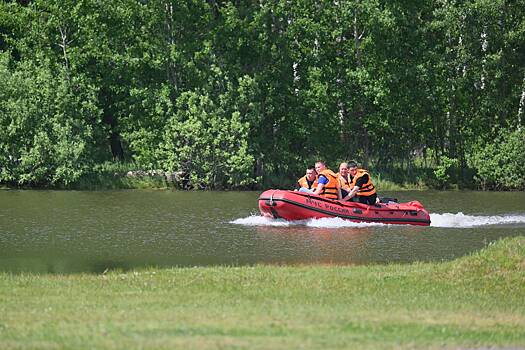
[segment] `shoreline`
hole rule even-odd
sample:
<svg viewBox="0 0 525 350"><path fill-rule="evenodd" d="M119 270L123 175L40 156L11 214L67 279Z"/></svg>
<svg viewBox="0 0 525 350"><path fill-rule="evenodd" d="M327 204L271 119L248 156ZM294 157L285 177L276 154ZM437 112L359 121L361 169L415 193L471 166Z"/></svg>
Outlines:
<svg viewBox="0 0 525 350"><path fill-rule="evenodd" d="M131 176L124 174L98 174L95 176L90 176L69 185L57 185L53 186L49 185L27 185L19 186L7 184L0 184L0 190L75 190L86 191L109 190L144 189L173 190L198 191L262 191L269 188L289 189L293 189L294 180L291 180L285 184L274 183L270 184L255 184L251 186L236 188L197 188L189 186L184 186L163 176L155 175L135 175ZM424 183L400 183L385 179L379 174L378 179L374 182L379 191L458 191L465 190L489 192L521 192L525 190L502 190L482 189L475 186L460 186L457 184L452 184L446 187L438 186L431 186Z"/></svg>

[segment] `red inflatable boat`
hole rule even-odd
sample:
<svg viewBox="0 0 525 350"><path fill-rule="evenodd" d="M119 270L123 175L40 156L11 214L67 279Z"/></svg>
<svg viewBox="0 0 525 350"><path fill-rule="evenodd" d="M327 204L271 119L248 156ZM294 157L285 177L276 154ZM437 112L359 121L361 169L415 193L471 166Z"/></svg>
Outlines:
<svg viewBox="0 0 525 350"><path fill-rule="evenodd" d="M294 191L282 190L267 190L260 195L259 200L259 208L262 215L275 218L281 218L287 220L301 220L315 218L323 218L336 217L357 222L368 222L390 224L407 224L425 226L430 225L430 217L428 211L424 209L421 203L417 201L412 201L405 203L398 203L392 200L375 205L369 205L353 202L343 202L324 198L316 195Z"/></svg>

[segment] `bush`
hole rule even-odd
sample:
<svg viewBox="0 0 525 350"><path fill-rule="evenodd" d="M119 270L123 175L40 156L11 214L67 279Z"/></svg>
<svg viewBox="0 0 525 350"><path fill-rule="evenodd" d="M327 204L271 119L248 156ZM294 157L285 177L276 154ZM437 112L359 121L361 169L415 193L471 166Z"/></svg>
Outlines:
<svg viewBox="0 0 525 350"><path fill-rule="evenodd" d="M525 130L507 130L501 131L498 137L491 142L483 144L481 143L474 147L468 161L469 166L476 170L475 181L484 189L509 190L514 189L525 190L525 156Z"/></svg>
<svg viewBox="0 0 525 350"><path fill-rule="evenodd" d="M100 118L100 112L95 102L96 90L85 83L80 76L68 78L62 70L54 70L50 62L44 61L37 65L31 62L22 62L16 65L10 61L8 55L0 55L0 182L29 186L67 185L78 180L90 165L93 153L93 128ZM11 64L16 67L12 71Z"/></svg>
<svg viewBox="0 0 525 350"><path fill-rule="evenodd" d="M227 188L237 188L247 186L255 182L252 176L254 164L254 158L248 152L248 138L249 125L244 121L239 111L229 110L230 100L223 101L224 95L219 96L219 103L215 102L206 92L191 91L183 93L177 100L177 112L170 118L166 128L164 138L158 153L159 161L167 171L182 171L189 178L191 187L216 189Z"/></svg>
<svg viewBox="0 0 525 350"><path fill-rule="evenodd" d="M440 159L440 163L436 169L434 170L434 174L437 181L440 187L446 188L449 183L451 179L450 172L458 166L458 160L455 158L450 158L446 156L442 156Z"/></svg>

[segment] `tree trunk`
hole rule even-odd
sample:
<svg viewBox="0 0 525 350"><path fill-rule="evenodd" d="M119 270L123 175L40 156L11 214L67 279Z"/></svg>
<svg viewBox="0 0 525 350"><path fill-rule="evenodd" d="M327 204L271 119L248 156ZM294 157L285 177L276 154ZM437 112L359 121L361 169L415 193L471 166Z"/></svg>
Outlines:
<svg viewBox="0 0 525 350"><path fill-rule="evenodd" d="M367 167L369 162L369 137L368 132L364 126L365 110L364 103L361 95L361 99L357 98L355 109L354 108L357 123L357 127L358 143L357 148L362 151L362 158L361 162L364 167ZM362 69L362 59L361 42L365 33L365 29L360 29L358 25L358 9L354 7L353 32L355 54L356 68L358 70Z"/></svg>
<svg viewBox="0 0 525 350"><path fill-rule="evenodd" d="M101 98L105 107L103 111L103 122L107 124L109 133L108 139L113 159L116 160L124 160L124 153L118 128L118 120L111 111L111 103L112 99L109 92L105 91L107 92L102 92Z"/></svg>
<svg viewBox="0 0 525 350"><path fill-rule="evenodd" d="M104 113L104 119L103 117L104 122L108 124L110 128L109 129L109 139L110 147L113 159L118 160L123 160L124 154L122 146L119 132L117 130L117 120L110 114L105 110Z"/></svg>
<svg viewBox="0 0 525 350"><path fill-rule="evenodd" d="M62 48L63 57L64 61L64 65L67 78L69 79L70 75L70 65L67 53L67 48L72 41L73 40L68 40L68 29L65 25L64 27L60 27L59 29L61 36L61 42L57 45Z"/></svg>
<svg viewBox="0 0 525 350"><path fill-rule="evenodd" d="M520 98L518 111L517 118L517 126L518 130L521 130L522 124L522 118L524 113L525 105L525 73L524 73L521 96Z"/></svg>
<svg viewBox="0 0 525 350"><path fill-rule="evenodd" d="M174 63L172 59L172 50L175 44L174 27L174 11L172 1L165 2L166 26L167 53L166 72L167 80L176 92L178 89L178 81L175 68Z"/></svg>

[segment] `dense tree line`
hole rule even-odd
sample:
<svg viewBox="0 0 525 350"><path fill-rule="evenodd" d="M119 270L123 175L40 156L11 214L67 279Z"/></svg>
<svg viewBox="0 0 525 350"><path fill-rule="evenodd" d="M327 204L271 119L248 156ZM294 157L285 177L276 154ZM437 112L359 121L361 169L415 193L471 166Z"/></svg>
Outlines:
<svg viewBox="0 0 525 350"><path fill-rule="evenodd" d="M212 188L237 188L281 183L302 173L306 165L321 157L333 165L342 160L355 159L369 167L402 171L410 175L413 167L434 167L435 181L477 183L487 188L525 188L524 150L525 88L525 0L418 1L412 0L352 0L334 1L302 0L232 1L210 0L37 0L0 2L0 183L23 185L68 185L100 169L101 165L127 161L139 168L181 172L188 175L191 185Z"/></svg>

